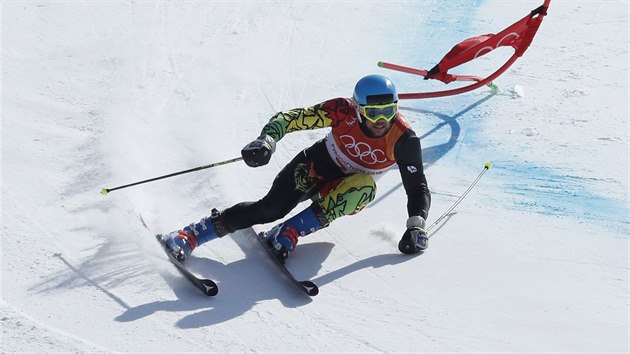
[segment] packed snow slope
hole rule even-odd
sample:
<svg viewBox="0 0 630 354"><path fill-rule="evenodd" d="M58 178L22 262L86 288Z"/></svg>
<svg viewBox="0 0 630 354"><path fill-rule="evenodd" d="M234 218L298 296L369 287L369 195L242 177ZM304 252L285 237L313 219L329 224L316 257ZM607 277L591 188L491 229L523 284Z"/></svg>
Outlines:
<svg viewBox="0 0 630 354"><path fill-rule="evenodd" d="M328 228L303 239L288 264L299 277L319 283L320 295L307 299L285 280L246 231L201 246L187 263L194 272L219 282L220 296L208 299L190 285L166 259L151 233L172 231L233 203L262 197L276 174L297 152L324 136L325 130L291 134L280 141L270 164L256 169L237 163L100 195L99 190L235 157L276 111L317 103L330 97L349 96L357 79L372 72L389 75L403 92L443 89L445 85L375 67L379 60L429 69L457 42L474 35L496 32L524 16L543 1L426 1L416 2L247 2L2 2L2 38L2 300L1 305L2 351L154 352L199 351L216 352L327 351L350 352L628 352L628 5L626 1L552 1L549 13L531 47L497 83L501 89L495 94L485 89L454 97L401 102L401 109L422 139L425 168L433 195L430 224L455 201L490 160L494 165L467 198L435 229L428 252L412 257L399 254L396 246L406 222L406 197L395 169L379 180L377 200L356 216L341 218ZM512 53L501 50L455 72L486 75ZM152 232L143 229L138 215L146 220Z"/></svg>

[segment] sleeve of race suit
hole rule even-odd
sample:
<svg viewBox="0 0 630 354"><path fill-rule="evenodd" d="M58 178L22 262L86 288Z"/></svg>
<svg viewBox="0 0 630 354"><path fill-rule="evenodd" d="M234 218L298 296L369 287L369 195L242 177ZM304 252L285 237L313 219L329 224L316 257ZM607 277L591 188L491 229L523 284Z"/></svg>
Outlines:
<svg viewBox="0 0 630 354"><path fill-rule="evenodd" d="M262 134L270 135L275 141L279 141L288 133L296 131L309 130L330 127L341 119L349 114L351 107L349 101L343 98L335 98L309 107L293 109L276 113L262 129Z"/></svg>
<svg viewBox="0 0 630 354"><path fill-rule="evenodd" d="M427 220L431 202L431 195L428 186L427 180L423 170L422 157L420 140L412 130L408 130L398 141L395 146L395 157L398 164L404 188L406 192L408 200L407 204L408 216L420 216Z"/></svg>

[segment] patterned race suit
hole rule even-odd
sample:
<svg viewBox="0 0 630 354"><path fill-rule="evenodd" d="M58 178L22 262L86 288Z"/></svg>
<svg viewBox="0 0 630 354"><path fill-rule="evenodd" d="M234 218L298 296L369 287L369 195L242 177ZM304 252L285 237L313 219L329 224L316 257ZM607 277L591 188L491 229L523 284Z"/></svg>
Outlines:
<svg viewBox="0 0 630 354"><path fill-rule="evenodd" d="M430 205L430 194L423 170L420 141L403 116L399 113L388 133L381 137L370 137L360 122L359 117L350 100L345 98L335 98L307 108L299 108L278 113L263 127L262 132L280 141L287 133L331 127L330 131L325 137L299 153L279 172L266 196L255 202L240 203L222 212L224 232L231 232L257 224L267 223L283 218L302 201L312 199L321 224L326 226L340 216L357 213L374 200L376 191L376 180L393 165L397 163L408 199L407 208L409 216L419 215L426 219Z"/></svg>

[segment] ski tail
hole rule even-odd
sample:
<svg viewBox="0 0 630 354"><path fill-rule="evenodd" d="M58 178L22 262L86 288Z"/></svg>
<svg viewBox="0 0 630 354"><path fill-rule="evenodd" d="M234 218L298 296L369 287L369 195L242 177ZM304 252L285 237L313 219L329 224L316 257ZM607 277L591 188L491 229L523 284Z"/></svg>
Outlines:
<svg viewBox="0 0 630 354"><path fill-rule="evenodd" d="M195 275L187 268L174 256L166 249L165 243L161 234L155 235L156 239L160 244L170 260L180 272L183 275L195 286L200 290L207 296L216 296L218 293L218 287L216 283L212 280L198 277Z"/></svg>
<svg viewBox="0 0 630 354"><path fill-rule="evenodd" d="M270 257L278 267L286 276L290 281L294 284L304 293L309 296L315 296L319 294L319 290L318 286L314 282L307 280L302 281L297 279L287 267L281 262L278 259L274 253L272 247L267 243L264 232L257 233L252 229L258 240L266 251Z"/></svg>

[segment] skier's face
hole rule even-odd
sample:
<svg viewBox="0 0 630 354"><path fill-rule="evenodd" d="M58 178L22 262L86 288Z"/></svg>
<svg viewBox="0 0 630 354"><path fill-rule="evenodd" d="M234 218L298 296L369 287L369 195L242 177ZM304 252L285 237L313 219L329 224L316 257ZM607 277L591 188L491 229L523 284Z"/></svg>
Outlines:
<svg viewBox="0 0 630 354"><path fill-rule="evenodd" d="M387 134L397 116L398 107L396 102L388 103L372 105L363 105L354 104L358 115L360 115L362 120L369 133L368 135L372 137L381 137Z"/></svg>
<svg viewBox="0 0 630 354"><path fill-rule="evenodd" d="M385 135L390 130L391 126L393 123L393 121L388 121L384 119L379 119L378 121L374 122L372 122L368 120L365 121L365 126L370 132L373 137L381 137Z"/></svg>

